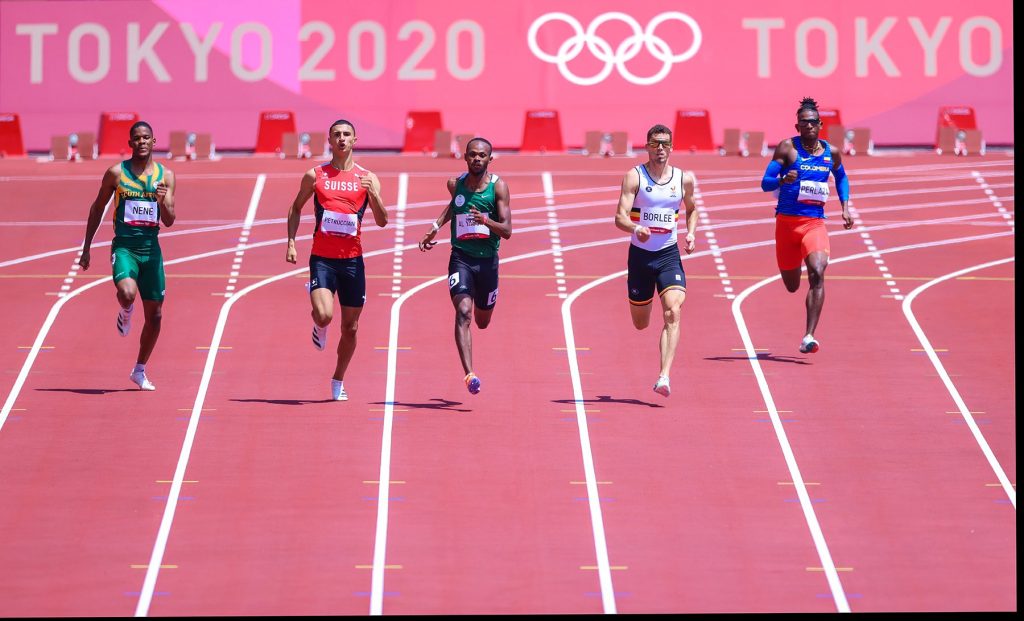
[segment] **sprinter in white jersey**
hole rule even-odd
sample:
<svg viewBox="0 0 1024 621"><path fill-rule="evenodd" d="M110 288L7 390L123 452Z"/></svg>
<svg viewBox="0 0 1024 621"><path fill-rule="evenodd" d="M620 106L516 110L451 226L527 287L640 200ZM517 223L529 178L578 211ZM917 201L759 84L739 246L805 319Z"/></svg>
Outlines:
<svg viewBox="0 0 1024 621"><path fill-rule="evenodd" d="M694 251L697 216L693 197L694 175L671 166L668 161L672 146L671 129L658 123L648 131L646 147L649 158L646 164L639 165L627 172L623 180L614 223L621 230L632 234L629 251L627 282L632 322L639 331L649 326L654 292L658 291L665 320L660 339L660 371L653 390L666 398L671 392L669 376L680 334L680 314L686 291L686 281L679 251L677 231L680 203L685 204L685 226L684 249L688 255Z"/></svg>

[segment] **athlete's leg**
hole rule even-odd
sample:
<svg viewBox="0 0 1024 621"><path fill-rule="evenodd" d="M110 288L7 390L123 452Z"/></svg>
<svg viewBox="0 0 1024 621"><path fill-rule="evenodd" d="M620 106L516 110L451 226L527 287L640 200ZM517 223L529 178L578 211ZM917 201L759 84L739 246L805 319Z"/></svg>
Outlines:
<svg viewBox="0 0 1024 621"><path fill-rule="evenodd" d="M334 307L334 294L329 288L319 288L311 291L310 297L312 308L311 314L314 322L319 328L325 328L332 322Z"/></svg>
<svg viewBox="0 0 1024 621"><path fill-rule="evenodd" d="M340 381L344 380L344 375L355 351L357 340L358 321L362 311L362 307L345 306L341 305L341 335L337 352L338 356L336 368L333 379Z"/></svg>
<svg viewBox="0 0 1024 621"><path fill-rule="evenodd" d="M633 325L636 329L641 330L647 328L650 322L652 305L649 301L649 303L641 305L630 303L630 312Z"/></svg>
<svg viewBox="0 0 1024 621"><path fill-rule="evenodd" d="M486 329L490 323L494 308L485 309L478 306L474 308L473 315L476 326L480 329Z"/></svg>
<svg viewBox="0 0 1024 621"><path fill-rule="evenodd" d="M129 308L134 302L138 294L138 285L134 278L123 278L115 283L117 294L117 298L118 302L123 309Z"/></svg>
<svg viewBox="0 0 1024 621"><path fill-rule="evenodd" d="M680 289L670 289L663 292L660 297L663 310L664 324L659 343L661 358L661 365L660 376L669 377L670 370L680 337L680 325L681 307L685 299L685 291Z"/></svg>
<svg viewBox="0 0 1024 621"><path fill-rule="evenodd" d="M137 361L138 364L146 364L154 348L160 334L162 319L162 307L163 301L150 300L142 299L145 318L145 322L140 337L140 346Z"/></svg>
<svg viewBox="0 0 1024 621"><path fill-rule="evenodd" d="M817 326L825 297L824 282L825 271L828 263L829 253L821 251L809 253L805 260L808 272L808 280L810 287L806 297L806 334L812 336Z"/></svg>
<svg viewBox="0 0 1024 621"><path fill-rule="evenodd" d="M453 296L452 300L455 311L455 323L454 330L455 340L461 362L465 373L468 374L472 372L472 351L471 318L473 311L473 298L469 294L461 293Z"/></svg>
<svg viewBox="0 0 1024 621"><path fill-rule="evenodd" d="M780 269L780 274L783 282L787 290L791 293L795 292L799 289L801 280L801 273L802 271L799 267L794 269L784 270Z"/></svg>

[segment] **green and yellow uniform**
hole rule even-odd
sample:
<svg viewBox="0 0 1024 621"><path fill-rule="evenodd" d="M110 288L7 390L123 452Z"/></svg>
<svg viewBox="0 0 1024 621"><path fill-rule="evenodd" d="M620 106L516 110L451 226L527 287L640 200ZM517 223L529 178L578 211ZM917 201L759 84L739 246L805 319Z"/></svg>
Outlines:
<svg viewBox="0 0 1024 621"><path fill-rule="evenodd" d="M483 258L496 256L499 247L500 237L482 224L470 224L469 213L471 207L475 207L479 212L487 214L491 220L497 215L495 192L495 185L499 179L498 175L491 173L487 186L482 191L475 191L466 187L464 181L468 173L464 173L457 180L455 193L450 203L452 208L451 233L451 246L473 257Z"/></svg>
<svg viewBox="0 0 1024 621"><path fill-rule="evenodd" d="M131 278L136 281L140 297L144 300L163 301L165 292L165 279L162 254L158 241L160 218L160 206L157 201L156 186L165 179L165 167L154 161L151 174L137 177L131 170L130 159L121 163L121 175L113 197L116 207L114 219L114 237L111 244L111 260L113 268L113 279L115 283L125 278Z"/></svg>

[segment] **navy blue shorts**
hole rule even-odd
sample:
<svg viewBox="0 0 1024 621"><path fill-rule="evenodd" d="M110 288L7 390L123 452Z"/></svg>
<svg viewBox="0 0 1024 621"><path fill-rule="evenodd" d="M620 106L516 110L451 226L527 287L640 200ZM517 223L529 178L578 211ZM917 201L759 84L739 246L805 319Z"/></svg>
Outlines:
<svg viewBox="0 0 1024 621"><path fill-rule="evenodd" d="M630 304L641 306L651 303L656 287L659 295L673 289L686 290L686 278L682 265L678 246L674 245L658 251L649 251L631 244L629 250L627 284Z"/></svg>
<svg viewBox="0 0 1024 621"><path fill-rule="evenodd" d="M309 264L310 274L310 291L321 288L329 289L333 294L337 294L341 305L352 307L362 307L365 302L366 286L364 264L362 256L341 259L335 258L327 258L311 255Z"/></svg>
<svg viewBox="0 0 1024 621"><path fill-rule="evenodd" d="M448 277L449 290L451 297L462 294L472 297L476 307L485 310L489 310L495 307L498 290L498 275L499 259L497 255L490 257L474 257L463 252L457 248L452 248L448 269Z"/></svg>

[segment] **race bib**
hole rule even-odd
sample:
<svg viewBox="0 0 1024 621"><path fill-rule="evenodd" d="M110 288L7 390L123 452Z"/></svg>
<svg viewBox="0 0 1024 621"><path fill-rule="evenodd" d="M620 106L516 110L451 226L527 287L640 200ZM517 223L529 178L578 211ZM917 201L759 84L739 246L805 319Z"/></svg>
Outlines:
<svg viewBox="0 0 1024 621"><path fill-rule="evenodd" d="M643 209L640 214L641 218L639 224L648 228L652 234L663 234L670 233L676 228L677 222L677 211L672 208L662 208L655 207Z"/></svg>
<svg viewBox="0 0 1024 621"><path fill-rule="evenodd" d="M154 227L158 226L158 204L154 201L132 200L126 200L124 208L124 223L131 226Z"/></svg>
<svg viewBox="0 0 1024 621"><path fill-rule="evenodd" d="M826 202L829 196L829 186L827 182L803 180L800 183L798 202L812 205L823 206Z"/></svg>
<svg viewBox="0 0 1024 621"><path fill-rule="evenodd" d="M471 222L471 214L456 214L456 238L459 240L490 238L490 231L485 225Z"/></svg>
<svg viewBox="0 0 1024 621"><path fill-rule="evenodd" d="M321 220L321 231L326 234L335 236L350 237L358 235L358 215L353 213L340 213L327 210L324 210Z"/></svg>

